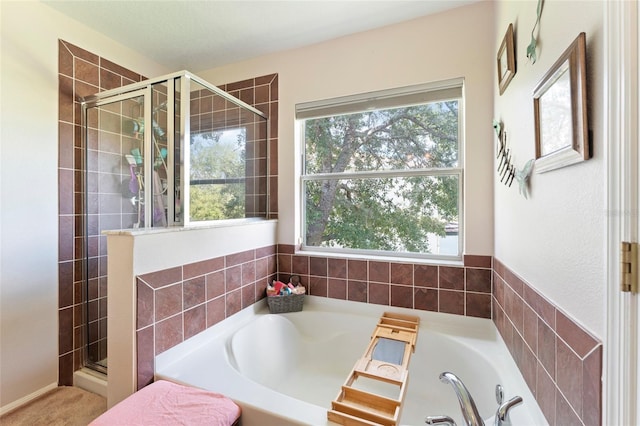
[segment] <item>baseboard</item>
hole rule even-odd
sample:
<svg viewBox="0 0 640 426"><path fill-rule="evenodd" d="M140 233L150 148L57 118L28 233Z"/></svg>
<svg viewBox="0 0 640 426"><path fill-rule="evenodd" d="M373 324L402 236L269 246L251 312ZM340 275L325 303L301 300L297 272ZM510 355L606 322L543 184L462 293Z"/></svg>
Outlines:
<svg viewBox="0 0 640 426"><path fill-rule="evenodd" d="M30 394L15 401L4 406L0 407L0 416L10 412L26 404L48 392L59 387L56 381Z"/></svg>

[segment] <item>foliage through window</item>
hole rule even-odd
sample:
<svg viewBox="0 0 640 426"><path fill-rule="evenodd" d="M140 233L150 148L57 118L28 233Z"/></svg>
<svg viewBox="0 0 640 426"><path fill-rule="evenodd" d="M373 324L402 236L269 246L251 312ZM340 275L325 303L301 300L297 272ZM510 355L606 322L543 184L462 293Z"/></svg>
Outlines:
<svg viewBox="0 0 640 426"><path fill-rule="evenodd" d="M212 131L194 134L191 141L191 164L190 215L192 221L203 221L245 218L245 189L246 161L245 157L246 131L243 127L221 131Z"/></svg>
<svg viewBox="0 0 640 426"><path fill-rule="evenodd" d="M304 160L302 173L303 229L304 247L310 249L379 254L459 258L461 249L460 235L462 188L462 170L460 154L462 121L462 91L461 80L452 86L435 88L431 86L395 92L385 92L298 106L297 115L302 127Z"/></svg>

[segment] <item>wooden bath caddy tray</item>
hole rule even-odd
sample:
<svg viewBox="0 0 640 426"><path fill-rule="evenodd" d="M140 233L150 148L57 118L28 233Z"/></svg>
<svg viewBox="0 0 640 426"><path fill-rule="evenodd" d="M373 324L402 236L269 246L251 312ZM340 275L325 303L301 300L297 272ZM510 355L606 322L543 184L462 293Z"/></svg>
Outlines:
<svg viewBox="0 0 640 426"><path fill-rule="evenodd" d="M414 316L385 312L379 321L363 356L356 363L328 412L328 419L333 422L348 426L373 425L396 426L398 423L408 380L408 368L411 355L415 348L420 318Z"/></svg>

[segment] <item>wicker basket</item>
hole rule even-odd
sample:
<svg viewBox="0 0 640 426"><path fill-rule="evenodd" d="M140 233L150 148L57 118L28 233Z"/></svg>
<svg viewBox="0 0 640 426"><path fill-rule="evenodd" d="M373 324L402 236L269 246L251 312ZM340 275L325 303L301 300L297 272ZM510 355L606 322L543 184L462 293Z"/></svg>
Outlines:
<svg viewBox="0 0 640 426"><path fill-rule="evenodd" d="M304 294L290 294L292 295L274 296L267 296L267 302L269 307L270 313L274 314L279 313L297 312L302 311L303 308Z"/></svg>

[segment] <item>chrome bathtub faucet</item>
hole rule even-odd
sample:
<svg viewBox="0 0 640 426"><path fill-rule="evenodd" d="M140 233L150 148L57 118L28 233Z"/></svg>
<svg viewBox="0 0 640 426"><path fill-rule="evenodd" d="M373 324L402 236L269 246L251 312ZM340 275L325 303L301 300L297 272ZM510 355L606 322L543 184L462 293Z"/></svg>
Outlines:
<svg viewBox="0 0 640 426"><path fill-rule="evenodd" d="M464 419L467 426L484 426L484 423L479 413L475 403L470 393L462 381L454 374L450 372L444 372L440 374L440 381L443 383L447 383L451 384L459 401Z"/></svg>
<svg viewBox="0 0 640 426"><path fill-rule="evenodd" d="M462 381L454 374L450 372L444 372L440 374L440 382L452 384L460 405L466 426L486 426L480 415L473 399L470 393ZM494 426L511 426L511 422L509 418L510 409L523 402L522 397L516 396L506 402L503 402L504 395L503 390L501 385L496 385L496 399L499 406L495 414L494 421ZM442 425L457 426L451 417L442 415L426 417L425 423L432 425Z"/></svg>
<svg viewBox="0 0 640 426"><path fill-rule="evenodd" d="M503 387L499 384L497 384L495 390L496 401L498 404L498 408L495 414L494 421L494 426L511 426L511 422L509 416L510 409L517 405L523 401L522 397L516 396L504 403L504 394Z"/></svg>
<svg viewBox="0 0 640 426"><path fill-rule="evenodd" d="M510 409L519 404L523 401L522 397L516 396L508 401L501 404L498 408L496 412L495 417L494 426L511 426L511 422L509 416Z"/></svg>

